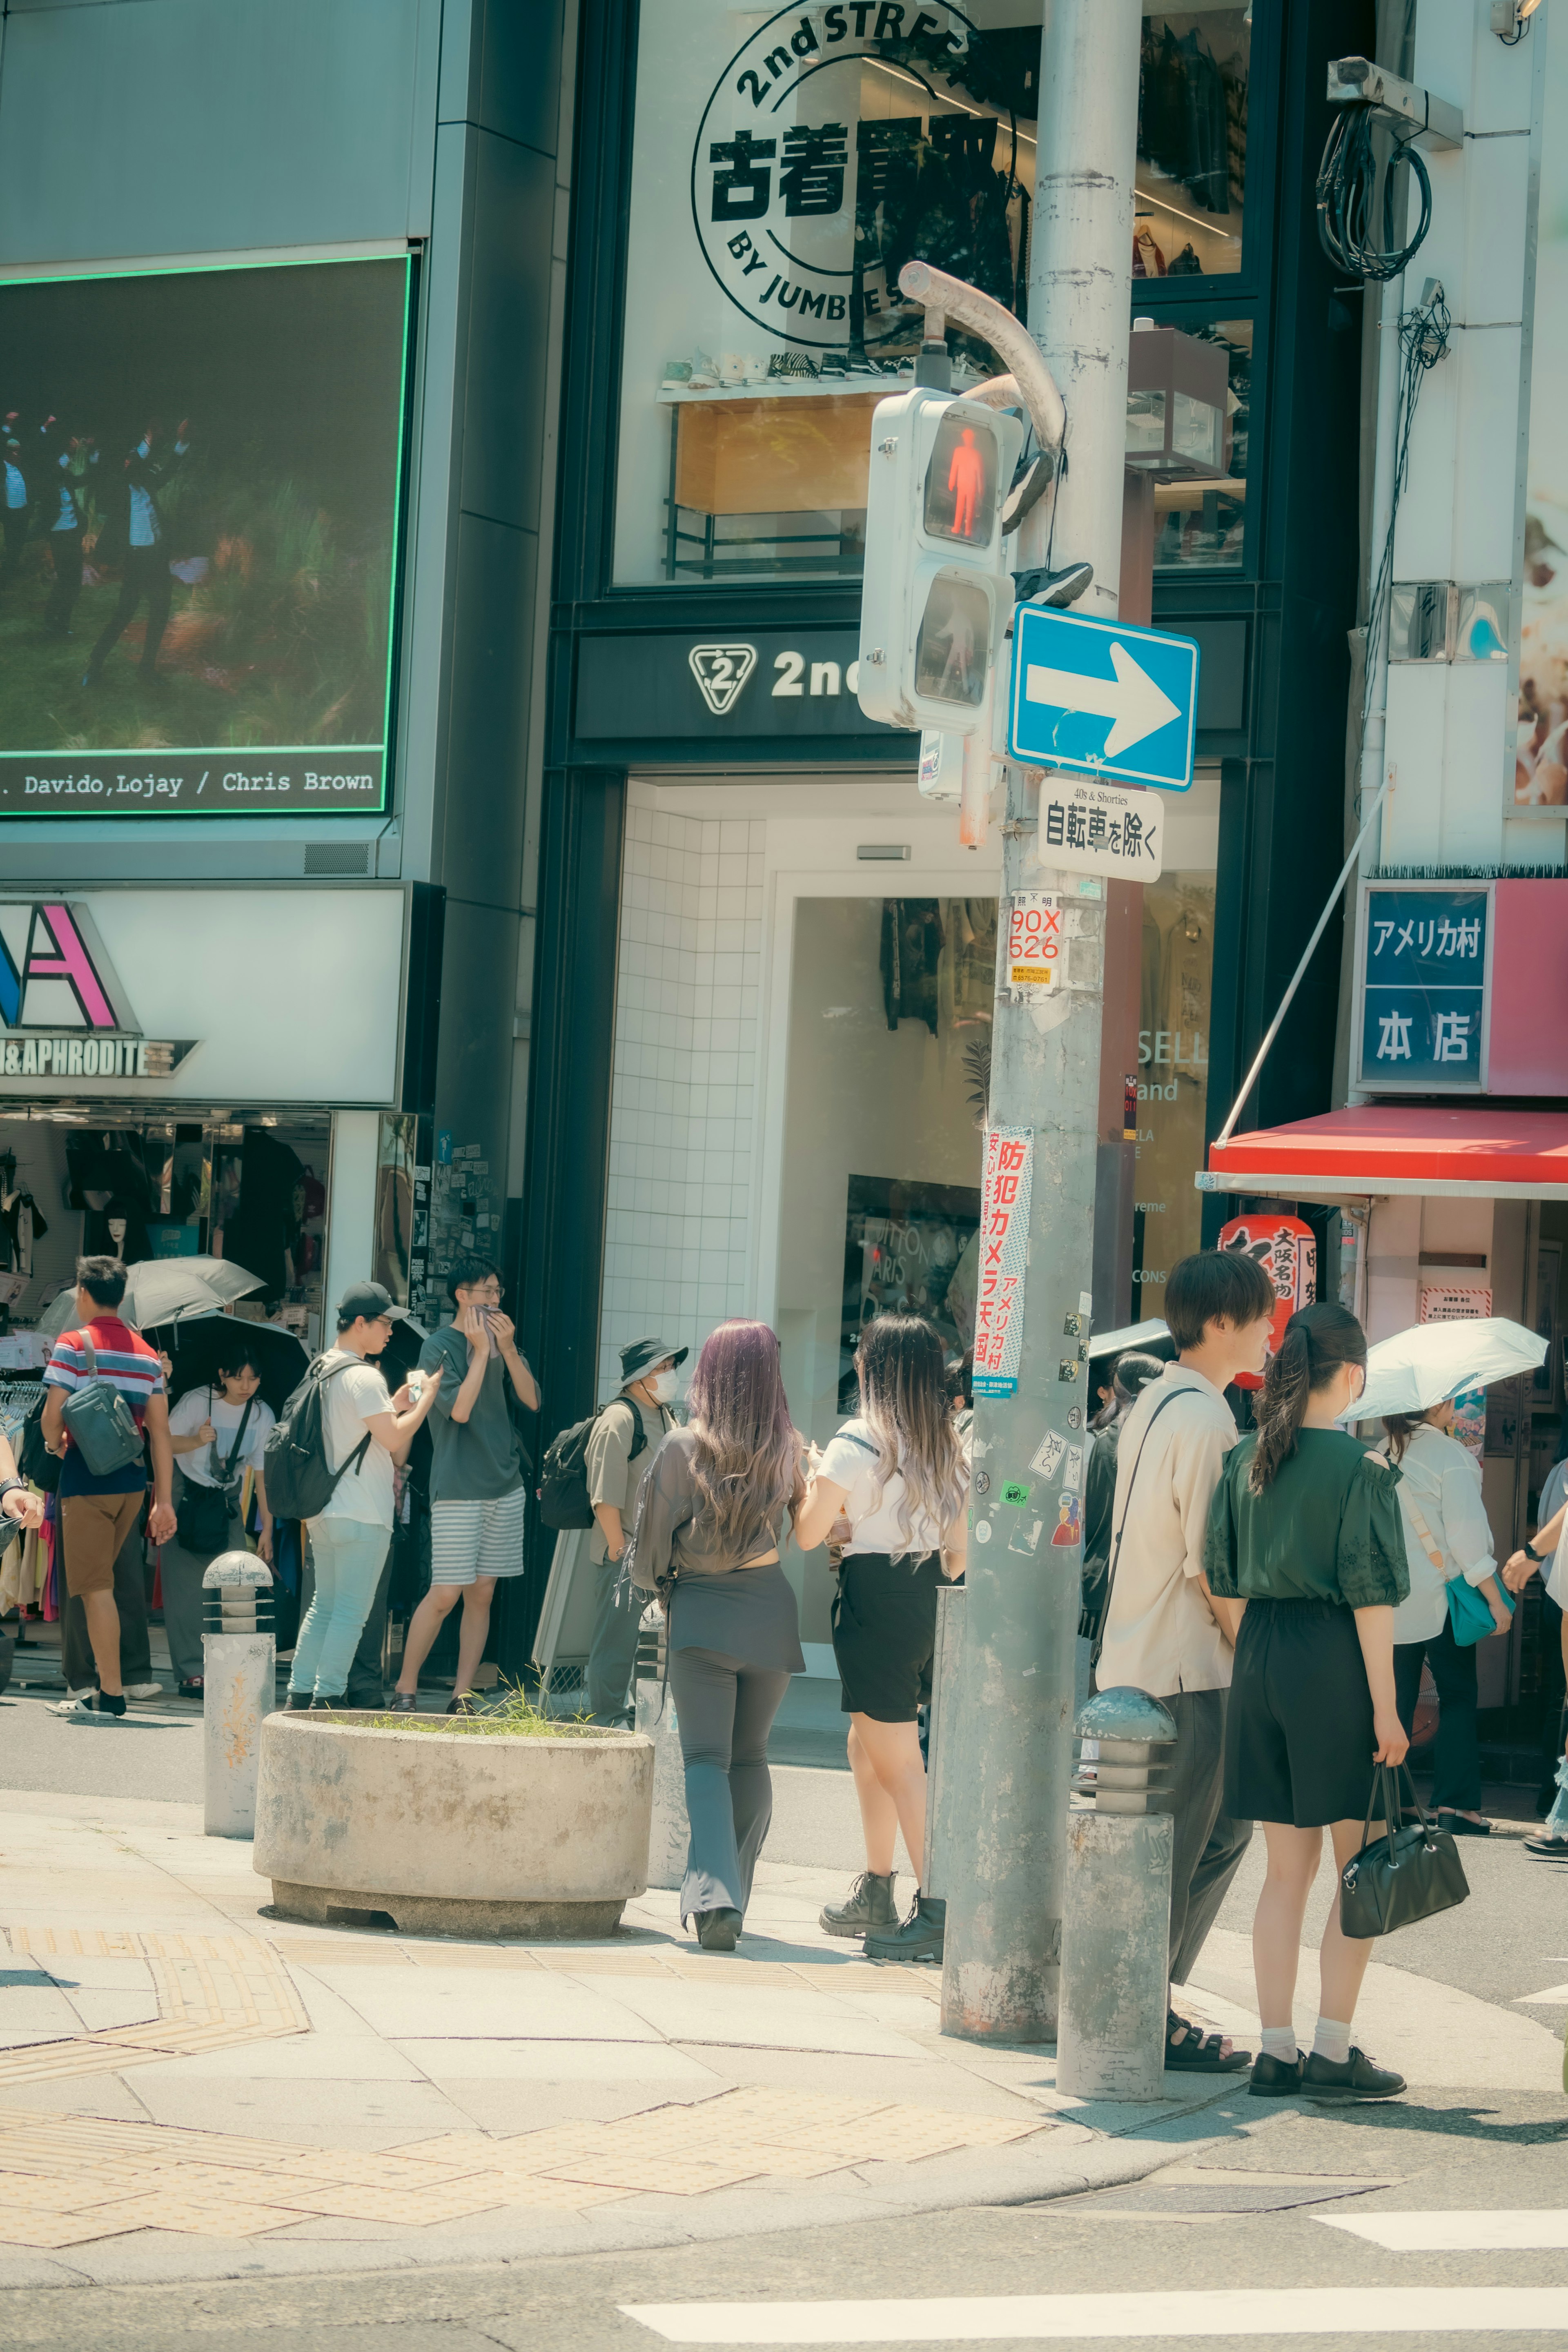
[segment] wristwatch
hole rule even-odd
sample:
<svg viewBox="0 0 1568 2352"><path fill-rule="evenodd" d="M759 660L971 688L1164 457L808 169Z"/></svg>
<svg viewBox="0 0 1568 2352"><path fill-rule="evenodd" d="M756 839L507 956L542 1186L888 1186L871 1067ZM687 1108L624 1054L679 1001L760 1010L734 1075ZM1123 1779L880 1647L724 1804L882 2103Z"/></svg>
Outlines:
<svg viewBox="0 0 1568 2352"><path fill-rule="evenodd" d="M1534 1549L1531 1542L1526 1539L1521 1548L1527 1557L1534 1563L1538 1565L1542 1563L1544 1556ZM4 1488L0 1488L0 1498L3 1498Z"/></svg>

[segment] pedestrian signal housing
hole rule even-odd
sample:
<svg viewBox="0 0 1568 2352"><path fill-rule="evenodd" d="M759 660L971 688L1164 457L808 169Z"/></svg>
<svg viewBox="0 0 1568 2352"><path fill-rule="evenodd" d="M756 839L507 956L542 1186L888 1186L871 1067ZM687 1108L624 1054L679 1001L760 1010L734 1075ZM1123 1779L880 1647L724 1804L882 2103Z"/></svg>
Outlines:
<svg viewBox="0 0 1568 2352"><path fill-rule="evenodd" d="M1015 417L921 385L879 403L872 425L858 697L867 717L893 726L970 735L986 722L989 677L1012 594L1003 562L1003 506L1022 445L1024 427Z"/></svg>

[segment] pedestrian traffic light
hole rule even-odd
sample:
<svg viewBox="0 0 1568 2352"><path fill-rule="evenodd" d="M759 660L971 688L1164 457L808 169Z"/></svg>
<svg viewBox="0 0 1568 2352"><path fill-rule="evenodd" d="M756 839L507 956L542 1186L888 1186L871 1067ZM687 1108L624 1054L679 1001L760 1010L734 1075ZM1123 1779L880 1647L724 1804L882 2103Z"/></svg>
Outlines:
<svg viewBox="0 0 1568 2352"><path fill-rule="evenodd" d="M989 679L1010 599L1003 562L1003 508L1024 436L1016 418L919 384L878 404L873 417L858 673L858 699L868 717L898 727L970 734L987 722Z"/></svg>

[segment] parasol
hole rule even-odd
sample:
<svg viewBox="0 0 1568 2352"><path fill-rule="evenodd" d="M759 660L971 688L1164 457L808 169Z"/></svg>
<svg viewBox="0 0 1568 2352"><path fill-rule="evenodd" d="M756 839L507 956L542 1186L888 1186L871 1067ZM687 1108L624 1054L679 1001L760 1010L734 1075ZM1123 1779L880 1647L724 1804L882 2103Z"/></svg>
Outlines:
<svg viewBox="0 0 1568 2352"><path fill-rule="evenodd" d="M1546 1339L1505 1318L1477 1318L1434 1322L1413 1327L1374 1345L1368 1353L1366 1387L1342 1419L1358 1423L1394 1414L1417 1415L1467 1390L1540 1368L1548 1351Z"/></svg>
<svg viewBox="0 0 1568 2352"><path fill-rule="evenodd" d="M127 1289L120 1307L114 1311L135 1328L142 1330L185 1315L213 1312L261 1286L261 1279L228 1259L197 1255L184 1257L137 1261L127 1269ZM75 1284L62 1291L37 1319L39 1332L53 1339L80 1324Z"/></svg>
<svg viewBox="0 0 1568 2352"><path fill-rule="evenodd" d="M294 1332L281 1326L240 1319L223 1312L206 1312L183 1318L163 1330L143 1330L150 1342L168 1347L174 1370L169 1392L173 1403L193 1389L216 1381L218 1360L231 1343L241 1341L251 1346L260 1363L259 1398L277 1414L304 1376L310 1361L308 1351Z"/></svg>

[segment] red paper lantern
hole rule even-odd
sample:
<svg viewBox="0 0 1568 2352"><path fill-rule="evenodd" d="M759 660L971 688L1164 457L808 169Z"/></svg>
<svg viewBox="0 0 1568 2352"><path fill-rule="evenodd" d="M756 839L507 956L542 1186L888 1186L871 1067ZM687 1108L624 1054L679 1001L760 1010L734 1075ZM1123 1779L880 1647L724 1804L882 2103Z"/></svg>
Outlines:
<svg viewBox="0 0 1568 2352"><path fill-rule="evenodd" d="M1311 1227L1296 1216L1269 1212L1232 1220L1222 1228L1217 1245L1220 1250L1244 1254L1258 1263L1273 1283L1279 1298L1268 1339L1268 1355L1277 1354L1290 1316L1314 1297L1316 1286L1316 1240ZM1257 1389L1262 1385L1262 1375L1237 1374L1237 1386Z"/></svg>

